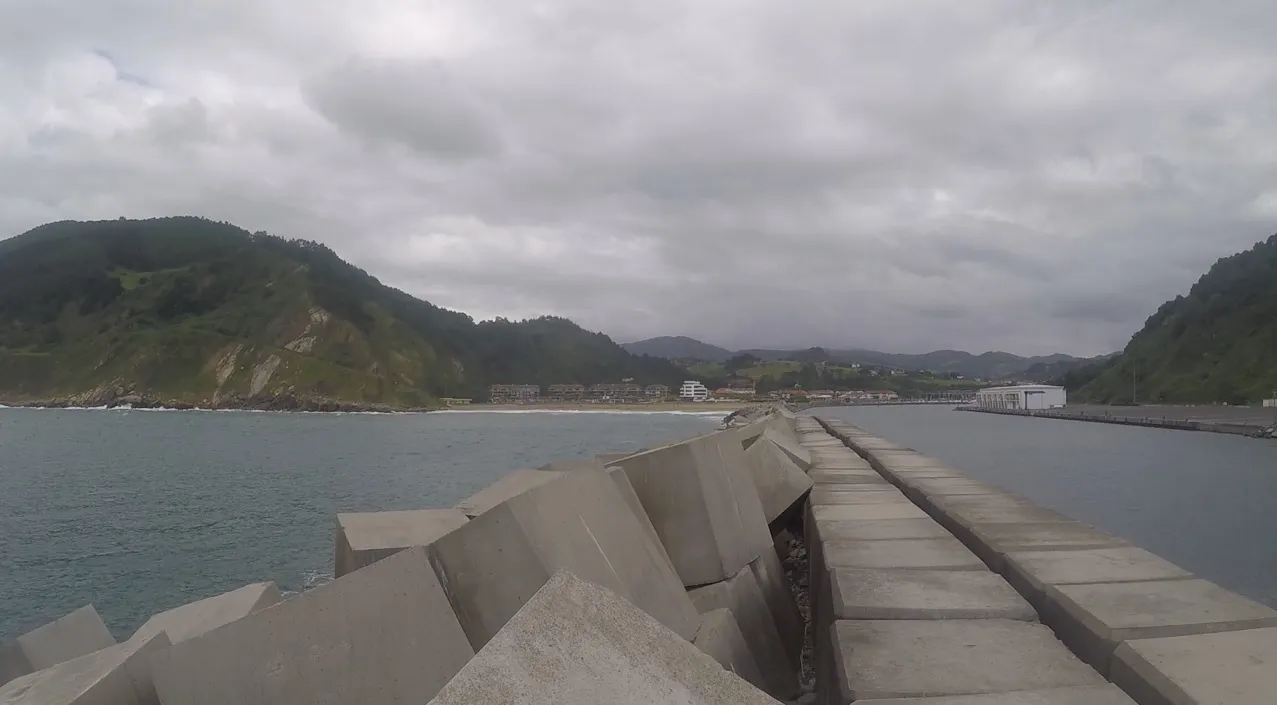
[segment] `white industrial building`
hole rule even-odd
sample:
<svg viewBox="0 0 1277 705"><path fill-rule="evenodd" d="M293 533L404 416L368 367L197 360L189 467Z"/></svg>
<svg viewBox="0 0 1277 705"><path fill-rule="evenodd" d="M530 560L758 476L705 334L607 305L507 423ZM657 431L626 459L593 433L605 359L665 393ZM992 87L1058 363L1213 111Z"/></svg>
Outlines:
<svg viewBox="0 0 1277 705"><path fill-rule="evenodd" d="M699 381L690 380L683 382L679 392L680 399L685 401L704 402L709 398L709 391L707 387Z"/></svg>
<svg viewBox="0 0 1277 705"><path fill-rule="evenodd" d="M1068 394L1063 387L1046 385L1017 385L982 389L976 393L976 405L981 408L997 410L1042 410L1065 407Z"/></svg>

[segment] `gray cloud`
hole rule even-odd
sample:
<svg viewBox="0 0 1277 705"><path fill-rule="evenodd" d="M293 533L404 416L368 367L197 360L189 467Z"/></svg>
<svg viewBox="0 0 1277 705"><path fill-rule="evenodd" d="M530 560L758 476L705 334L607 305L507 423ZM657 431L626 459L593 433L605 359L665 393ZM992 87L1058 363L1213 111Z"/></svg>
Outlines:
<svg viewBox="0 0 1277 705"><path fill-rule="evenodd" d="M731 346L851 346L910 351L944 348L1093 354L1118 348L1164 300L1182 292L1217 258L1243 249L1277 227L1277 50L1270 45L1277 6L1255 0L1208 8L1191 3L1005 0L815 3L802 12L761 0L664 1L616 6L580 0L461 2L192 0L179 6L159 0L11 0L0 11L0 237L49 220L195 213L285 235L318 239L396 287L480 317L562 314L621 339L680 333Z"/></svg>

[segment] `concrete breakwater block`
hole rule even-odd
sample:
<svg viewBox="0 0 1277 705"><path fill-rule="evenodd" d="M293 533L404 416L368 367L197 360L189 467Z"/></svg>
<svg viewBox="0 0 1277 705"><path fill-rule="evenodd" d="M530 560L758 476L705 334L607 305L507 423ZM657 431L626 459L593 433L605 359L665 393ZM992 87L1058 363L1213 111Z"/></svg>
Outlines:
<svg viewBox="0 0 1277 705"><path fill-rule="evenodd" d="M732 611L764 680L756 685L776 697L789 698L797 692L798 654L789 654L756 575L747 567L731 579L717 583L692 589L688 593L698 612L704 614L714 610L727 609Z"/></svg>
<svg viewBox="0 0 1277 705"><path fill-rule="evenodd" d="M684 585L689 587L717 582L732 577L766 550L771 550L771 535L758 493L740 445L729 430L638 454L617 462L625 471L642 505Z"/></svg>
<svg viewBox="0 0 1277 705"><path fill-rule="evenodd" d="M824 484L814 486L808 500L813 506L828 505L896 503L912 503L905 495L895 488L889 485L857 484L846 486Z"/></svg>
<svg viewBox="0 0 1277 705"><path fill-rule="evenodd" d="M809 475L815 485L871 485L883 487L891 487L890 483L875 471L866 467L862 469L853 467L848 464L841 468L835 468L827 466L817 466L812 468Z"/></svg>
<svg viewBox="0 0 1277 705"><path fill-rule="evenodd" d="M1073 550L1126 547L1128 543L1088 525L1077 522L1028 522L1024 523L997 523L975 524L970 527L972 541L967 545L997 572L1003 572L1005 554L1013 552L1026 552L1050 550Z"/></svg>
<svg viewBox="0 0 1277 705"><path fill-rule="evenodd" d="M692 644L728 670L757 687L764 687L765 683L762 673L749 648L745 638L730 610L723 608L710 611L702 615L700 627Z"/></svg>
<svg viewBox="0 0 1277 705"><path fill-rule="evenodd" d="M830 617L835 620L924 619L987 619L998 618L1032 622L1038 622L1038 615L1028 603L998 575L989 572L938 570L898 570L831 568L829 577Z"/></svg>
<svg viewBox="0 0 1277 705"><path fill-rule="evenodd" d="M939 520L957 536L964 541L973 541L973 527L978 524L997 523L1042 523L1046 522L1067 523L1073 520L1057 512L1037 505L1025 499L1008 494L929 496L926 500L927 506Z"/></svg>
<svg viewBox="0 0 1277 705"><path fill-rule="evenodd" d="M764 553L748 566L758 583L781 638L786 653L797 671L801 664L800 655L803 646L805 626L802 615L786 578L780 557L774 550Z"/></svg>
<svg viewBox="0 0 1277 705"><path fill-rule="evenodd" d="M159 705L152 679L151 657L164 651L170 644L163 632L144 639L137 639L98 650L18 678L0 687L0 703L7 705Z"/></svg>
<svg viewBox="0 0 1277 705"><path fill-rule="evenodd" d="M1002 578L990 572L938 570L855 569L829 568L827 579L812 590L813 612L814 655L818 670L817 681L826 692L834 681L830 626L837 620L1011 619L1036 623L1038 614Z"/></svg>
<svg viewBox="0 0 1277 705"><path fill-rule="evenodd" d="M1272 705L1277 693L1277 627L1208 634L1132 640L1118 646L1112 659L1111 679L1143 705Z"/></svg>
<svg viewBox="0 0 1277 705"><path fill-rule="evenodd" d="M466 523L469 519L459 509L428 509L420 510L356 513L341 513L337 515L334 564L334 576L338 578L410 547L428 545L441 536Z"/></svg>
<svg viewBox="0 0 1277 705"><path fill-rule="evenodd" d="M429 555L466 634L476 650L485 645L558 570L569 570L583 579L615 591L687 640L694 638L700 619L660 544L651 541L650 534L623 495L618 479L607 470L569 473L513 497L433 542ZM761 513L756 517L772 547Z"/></svg>
<svg viewBox="0 0 1277 705"><path fill-rule="evenodd" d="M987 571L985 564L959 541L951 537L944 538L918 539L892 541L824 542L821 549L826 567L893 569L924 569L958 571Z"/></svg>
<svg viewBox="0 0 1277 705"><path fill-rule="evenodd" d="M1043 610L1047 606L1044 595L1047 586L1052 585L1163 580L1193 578L1192 574L1156 555L1134 546L1073 550L1011 552L1004 555L1004 574L1008 581L1038 609Z"/></svg>
<svg viewBox="0 0 1277 705"><path fill-rule="evenodd" d="M744 456L758 493L766 521L770 524L787 513L804 498L813 485L812 479L794 464L791 458L770 440L762 440L744 451Z"/></svg>
<svg viewBox="0 0 1277 705"><path fill-rule="evenodd" d="M474 654L422 547L414 546L325 585L158 652L153 657L156 690L163 705L206 705L288 703L418 703L434 695Z"/></svg>
<svg viewBox="0 0 1277 705"><path fill-rule="evenodd" d="M475 494L457 503L455 507L471 519L507 500L531 489L552 481L562 475L562 471L521 469L513 471Z"/></svg>
<svg viewBox="0 0 1277 705"><path fill-rule="evenodd" d="M274 581L247 585L239 589L177 607L155 615L142 625L132 636L132 640L148 640L157 633L164 632L171 643L175 644L200 635L221 626L242 618L279 602L281 598Z"/></svg>
<svg viewBox="0 0 1277 705"><path fill-rule="evenodd" d="M456 676L429 702L433 705L621 705L645 705L675 702L691 705L778 705L776 701L726 669L687 640L674 633L617 594L565 572L556 573Z"/></svg>
<svg viewBox="0 0 1277 705"><path fill-rule="evenodd" d="M999 693L1101 685L1105 682L1095 671L1072 655L1045 626L1014 620L964 620L838 621L832 626L832 643L837 677L835 702L843 704L862 699L910 698Z"/></svg>
<svg viewBox="0 0 1277 705"><path fill-rule="evenodd" d="M117 644L92 604L75 610L54 621L32 630L18 637L17 641L33 671L41 670Z"/></svg>
<svg viewBox="0 0 1277 705"><path fill-rule="evenodd" d="M792 433L784 433L773 427L765 430L760 439L770 440L782 449L804 473L811 468L812 462L811 452L802 444L796 438Z"/></svg>
<svg viewBox="0 0 1277 705"><path fill-rule="evenodd" d="M1277 611L1224 589L1205 579L1050 586L1045 596L1049 605L1042 618L1076 654L1103 674L1108 675L1111 655L1121 641L1190 635L1277 626Z"/></svg>
<svg viewBox="0 0 1277 705"><path fill-rule="evenodd" d="M1013 692L1009 693L969 695L932 698L886 699L873 701L874 705L1136 705L1136 703L1119 688L1111 685Z"/></svg>

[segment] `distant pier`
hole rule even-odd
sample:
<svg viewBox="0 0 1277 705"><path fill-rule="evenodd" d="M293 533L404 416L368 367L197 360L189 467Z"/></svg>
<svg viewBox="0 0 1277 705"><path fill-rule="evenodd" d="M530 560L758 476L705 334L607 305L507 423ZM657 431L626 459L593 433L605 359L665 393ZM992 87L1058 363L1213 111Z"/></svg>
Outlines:
<svg viewBox="0 0 1277 705"><path fill-rule="evenodd" d="M957 408L962 411L1045 418L1227 434L1264 438L1277 438L1277 414L1270 408L1223 406L1175 406L1165 405L1120 407L1116 406L1085 405L1062 409L1040 410L1008 410L963 406Z"/></svg>

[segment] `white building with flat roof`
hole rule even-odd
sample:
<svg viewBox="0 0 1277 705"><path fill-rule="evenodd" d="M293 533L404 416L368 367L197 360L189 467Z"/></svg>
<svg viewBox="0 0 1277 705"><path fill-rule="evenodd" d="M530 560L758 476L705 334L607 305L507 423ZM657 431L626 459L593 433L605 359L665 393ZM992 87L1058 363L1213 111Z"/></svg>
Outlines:
<svg viewBox="0 0 1277 705"><path fill-rule="evenodd" d="M1063 387L1047 385L1016 385L981 389L976 394L976 405L981 408L996 410L1043 410L1065 407L1067 400L1067 393Z"/></svg>
<svg viewBox="0 0 1277 705"><path fill-rule="evenodd" d="M680 389L679 396L681 400L685 401L704 402L709 398L709 390L705 385L698 381L692 380L684 381Z"/></svg>

